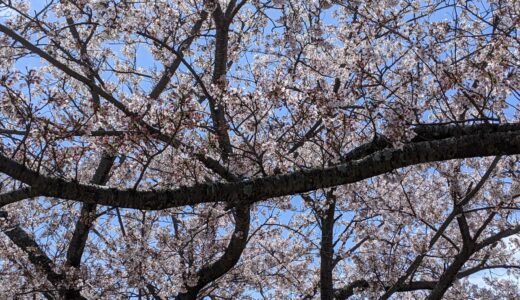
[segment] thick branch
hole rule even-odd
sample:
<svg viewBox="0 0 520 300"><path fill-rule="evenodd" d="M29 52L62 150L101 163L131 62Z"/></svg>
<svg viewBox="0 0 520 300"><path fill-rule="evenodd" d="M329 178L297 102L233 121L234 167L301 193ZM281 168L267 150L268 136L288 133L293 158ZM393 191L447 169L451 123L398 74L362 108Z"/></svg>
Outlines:
<svg viewBox="0 0 520 300"><path fill-rule="evenodd" d="M88 235L93 219L92 215L95 213L96 208L96 204L84 203L81 209L80 216L77 222L71 241L70 241L67 253L67 264L75 267L79 267L86 243ZM94 184L103 185L107 182L109 173L114 163L114 156L103 155L94 175L91 181Z"/></svg>
<svg viewBox="0 0 520 300"><path fill-rule="evenodd" d="M320 216L321 224L320 258L320 295L322 300L327 300L333 298L334 294L333 281L334 257L334 246L333 242L334 234L334 227L335 221L334 216L336 208L336 199L332 192L327 194L328 207L324 211L322 216Z"/></svg>
<svg viewBox="0 0 520 300"><path fill-rule="evenodd" d="M476 251L479 251L486 247L491 245L503 239L516 234L520 233L520 225L517 225L517 226L503 230L496 234L492 236L487 238L480 242L476 244Z"/></svg>
<svg viewBox="0 0 520 300"><path fill-rule="evenodd" d="M0 154L0 171L32 187L41 195L104 205L149 210L158 210L167 208L213 202L224 202L240 204L251 203L273 198L356 182L400 168L423 163L455 159L500 155L520 154L520 131L498 132L461 136L427 142L419 142L406 145L401 149L384 149L357 161L348 162L330 167L302 170L286 174L228 183L221 182L201 184L169 190L145 191L125 190L82 184L42 175Z"/></svg>
<svg viewBox="0 0 520 300"><path fill-rule="evenodd" d="M4 232L8 238L24 252L28 255L29 261L34 265L36 269L44 273L47 279L59 292L61 297L65 299L86 299L74 290L68 290L66 287L66 277L62 274L56 273L53 269L53 263L29 234L28 234L20 227L17 225L7 229Z"/></svg>
<svg viewBox="0 0 520 300"><path fill-rule="evenodd" d="M208 284L214 281L222 276L235 266L239 259L247 244L247 239L249 234L250 222L250 206L244 207L237 207L235 215L235 228L230 241L223 255L215 262L201 268L197 273L198 280L196 285L192 287L189 287L187 292L177 296L176 300L181 300L196 299L199 292Z"/></svg>
<svg viewBox="0 0 520 300"><path fill-rule="evenodd" d="M485 124L469 125L465 126L461 125L429 125L419 126L413 129L415 136L410 142L418 142L438 140L453 137L478 134L498 132L515 131L520 130L520 123L513 123L509 124ZM360 159L376 152L392 146L391 142L389 141L383 136L378 135L372 140L374 141L362 145L354 149L345 155L341 160L346 161Z"/></svg>
<svg viewBox="0 0 520 300"><path fill-rule="evenodd" d="M358 280L351 283L345 287L341 289L336 290L335 293L335 299L342 300L348 299L350 297L354 294L355 289L365 289L369 287L369 283L365 280Z"/></svg>
<svg viewBox="0 0 520 300"><path fill-rule="evenodd" d="M5 193L4 194L0 194L0 207L26 199L28 199L37 196L37 192L36 194L31 188L27 187Z"/></svg>
<svg viewBox="0 0 520 300"><path fill-rule="evenodd" d="M217 85L224 89L226 86L226 77L228 61L228 57L229 27L231 20L224 15L219 6L213 13L213 18L216 25L215 47L214 62L214 67L212 77L212 83ZM232 151L232 147L228 133L228 126L225 119L224 105L218 99L208 98L213 123L217 136L221 150L223 159L227 160ZM229 3L229 9L233 7L235 3Z"/></svg>
<svg viewBox="0 0 520 300"><path fill-rule="evenodd" d="M432 291L426 299L430 300L434 300L441 299L457 277L457 275L460 270L474 252L474 248L464 246L459 254L456 255L454 260L444 272L440 277L436 283Z"/></svg>

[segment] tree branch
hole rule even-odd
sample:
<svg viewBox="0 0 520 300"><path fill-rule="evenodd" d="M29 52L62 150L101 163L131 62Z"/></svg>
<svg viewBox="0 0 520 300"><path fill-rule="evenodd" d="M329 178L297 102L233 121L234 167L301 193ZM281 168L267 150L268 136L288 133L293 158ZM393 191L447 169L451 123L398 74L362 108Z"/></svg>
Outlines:
<svg viewBox="0 0 520 300"><path fill-rule="evenodd" d="M19 226L17 225L3 231L9 239L23 251L27 254L30 262L34 265L36 269L44 273L47 279L59 292L61 297L65 299L86 299L80 295L79 292L73 291L67 289L67 284L65 275L57 273L53 270L53 263L29 234L28 234Z"/></svg>
<svg viewBox="0 0 520 300"><path fill-rule="evenodd" d="M111 206L151 210L157 210L201 203L222 202L241 204L257 202L271 198L289 195L356 182L400 168L423 163L447 160L498 155L511 155L520 153L520 130L461 136L426 142L418 142L405 145L402 149L384 149L362 159L325 168L302 170L290 173L234 182L219 182L198 184L188 187L180 187L175 189L146 191L124 190L83 184L58 178L49 177L38 173L5 156L0 155L0 171L32 187L38 195Z"/></svg>
<svg viewBox="0 0 520 300"><path fill-rule="evenodd" d="M148 96L152 99L157 99L167 86L173 74L175 73L181 62L184 49L188 49L191 45L202 26L208 15L207 11L202 11L199 18L192 28L190 32L190 36L185 40L178 51L178 56L170 65L166 67L160 79L154 87Z"/></svg>
<svg viewBox="0 0 520 300"><path fill-rule="evenodd" d="M235 228L230 241L223 255L216 261L206 266L203 266L197 273L198 280L195 286L188 287L186 292L177 296L176 300L195 300L198 294L206 285L222 276L235 266L246 246L249 233L250 223L250 209L249 205L244 207L237 207L235 214Z"/></svg>
<svg viewBox="0 0 520 300"><path fill-rule="evenodd" d="M79 218L77 221L74 232L67 251L67 264L74 267L79 267L84 249L88 236L89 231L92 224L93 218L96 208L96 204L84 203L82 206ZM101 160L91 181L92 184L104 185L108 179L108 175L114 163L115 157L104 154L101 159Z"/></svg>
<svg viewBox="0 0 520 300"><path fill-rule="evenodd" d="M5 193L4 194L0 194L0 208L6 205L37 196L37 192L36 194L30 187L27 187Z"/></svg>

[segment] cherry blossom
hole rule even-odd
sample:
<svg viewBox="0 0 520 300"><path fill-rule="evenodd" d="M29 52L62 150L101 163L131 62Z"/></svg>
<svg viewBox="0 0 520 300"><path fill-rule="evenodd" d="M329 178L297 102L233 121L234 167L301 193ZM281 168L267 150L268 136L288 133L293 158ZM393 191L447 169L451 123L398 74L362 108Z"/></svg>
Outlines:
<svg viewBox="0 0 520 300"><path fill-rule="evenodd" d="M386 0L382 1L280 0L163 0L159 1L91 0L0 1L0 299L514 299L520 297L519 216L520 88L520 6L516 0Z"/></svg>

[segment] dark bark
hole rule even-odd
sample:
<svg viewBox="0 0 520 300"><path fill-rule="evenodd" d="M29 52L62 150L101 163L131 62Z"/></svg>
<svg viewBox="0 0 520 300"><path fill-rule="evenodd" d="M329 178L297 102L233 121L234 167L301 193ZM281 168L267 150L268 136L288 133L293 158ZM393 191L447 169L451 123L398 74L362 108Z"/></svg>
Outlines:
<svg viewBox="0 0 520 300"><path fill-rule="evenodd" d="M157 210L201 203L226 202L233 204L248 204L276 197L289 195L356 182L400 168L423 163L446 160L497 155L511 155L520 153L520 131L501 131L503 128L497 127L496 132L453 137L440 140L410 143L399 149L385 149L374 153L362 159L325 168L302 170L291 173L235 182L220 182L200 184L168 190L145 191L123 190L82 184L57 178L48 177L31 170L7 157L0 155L0 171L30 186L40 195L103 205L150 210ZM508 125L503 129L509 129Z"/></svg>
<svg viewBox="0 0 520 300"><path fill-rule="evenodd" d="M333 299L334 295L333 280L334 258L333 235L335 221L334 217L335 209L335 200L333 195L330 192L326 199L329 201L329 205L321 218L321 233L320 256L320 289L321 299L324 300Z"/></svg>
<svg viewBox="0 0 520 300"><path fill-rule="evenodd" d="M58 291L61 298L66 299L85 299L81 296L80 289L76 288L67 288L67 282L64 274L54 273L52 260L49 259L33 238L28 235L20 226L17 225L5 231L6 236L22 250L27 254L31 263L39 270L45 274L48 281L55 286ZM89 220L91 213L95 212L96 204L82 204L80 217L77 222L73 236L70 242L67 254L67 264L75 267L79 267L91 224ZM113 157L104 155L101 160L91 182L95 184L105 184L114 161ZM31 190L27 188L15 191L23 195L31 195ZM47 292L45 293L51 295Z"/></svg>
<svg viewBox="0 0 520 300"><path fill-rule="evenodd" d="M67 251L67 264L74 267L79 267L84 249L93 220L92 217L96 210L96 204L84 203L82 206L79 218L77 221L74 232ZM91 181L92 184L103 185L107 182L109 173L114 163L114 156L107 155L103 155L99 164Z"/></svg>
<svg viewBox="0 0 520 300"><path fill-rule="evenodd" d="M357 289L365 289L369 287L369 283L365 280L358 280L351 283L345 287L341 289L336 290L335 293L335 299L339 300L343 300L347 299L353 295L354 295L354 290Z"/></svg>
<svg viewBox="0 0 520 300"><path fill-rule="evenodd" d="M214 66L212 77L212 83L224 89L226 88L226 78L228 59L229 28L231 21L223 12L218 3L216 8L213 13L213 17L216 27L215 45ZM214 129L216 133L221 151L221 155L224 161L228 160L229 156L232 152L232 148L228 132L228 126L225 117L225 113L224 106L220 99L211 98L208 98ZM233 7L234 3L229 3L229 7Z"/></svg>
<svg viewBox="0 0 520 300"><path fill-rule="evenodd" d="M71 290L67 289L67 282L64 274L56 273L53 269L53 263L30 235L26 233L23 229L16 225L4 231L7 237L24 252L28 255L29 260L34 266L38 270L45 274L46 278L55 288L55 289L59 294L59 298L66 299L86 299L76 290ZM53 293L47 290L44 294L48 297L52 295Z"/></svg>
<svg viewBox="0 0 520 300"><path fill-rule="evenodd" d="M467 247L463 247L462 251L456 256L454 261L448 268L441 276L430 294L426 299L431 300L442 299L442 298L450 286L452 285L456 278L458 273L466 262L472 255L474 249Z"/></svg>
<svg viewBox="0 0 520 300"><path fill-rule="evenodd" d="M435 283L435 285L427 299L432 300L442 299L447 290L451 287L455 280L462 278L483 270L497 267L512 268L516 268L519 266L485 266L484 264L462 271L461 270L464 265L471 257L475 253L482 250L486 247L492 246L498 241L508 237L520 233L520 225L499 232L486 239L479 243L475 243L475 240L465 240L461 251L456 255L454 260Z"/></svg>
<svg viewBox="0 0 520 300"><path fill-rule="evenodd" d="M189 300L196 299L200 291L208 284L221 277L234 267L239 260L247 244L250 225L250 206L236 208L235 215L235 228L230 241L223 255L216 261L208 265L202 267L197 273L198 280L195 286L187 288L187 292L177 296L176 300Z"/></svg>
<svg viewBox="0 0 520 300"><path fill-rule="evenodd" d="M0 194L0 208L11 203L14 203L22 200L31 198L37 196L38 194L34 192L31 188L27 187L23 188L20 188L20 189L4 193L5 194Z"/></svg>

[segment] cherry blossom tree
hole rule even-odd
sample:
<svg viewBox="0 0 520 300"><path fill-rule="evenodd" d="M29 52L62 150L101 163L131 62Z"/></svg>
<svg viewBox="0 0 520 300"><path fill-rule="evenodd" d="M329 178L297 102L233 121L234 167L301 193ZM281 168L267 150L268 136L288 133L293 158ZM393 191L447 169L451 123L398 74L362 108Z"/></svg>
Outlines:
<svg viewBox="0 0 520 300"><path fill-rule="evenodd" d="M516 0L337 0L41 0L0 0L0 298L8 299L518 299L520 270L520 161L520 3Z"/></svg>

